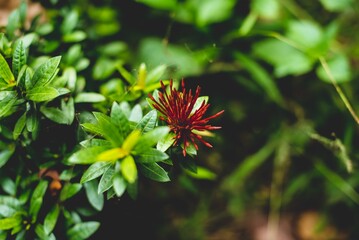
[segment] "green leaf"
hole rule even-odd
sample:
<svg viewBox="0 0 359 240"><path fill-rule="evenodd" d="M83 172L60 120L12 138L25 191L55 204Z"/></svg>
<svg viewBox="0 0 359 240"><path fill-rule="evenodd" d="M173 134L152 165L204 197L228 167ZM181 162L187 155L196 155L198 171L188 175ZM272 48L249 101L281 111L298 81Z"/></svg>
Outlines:
<svg viewBox="0 0 359 240"><path fill-rule="evenodd" d="M97 155L109 149L107 146L96 146L89 148L85 148L78 151L73 154L69 157L68 162L74 164L91 164L97 161Z"/></svg>
<svg viewBox="0 0 359 240"><path fill-rule="evenodd" d="M15 78L17 78L19 73L22 68L26 63L26 53L25 48L22 41L19 41L14 51L12 61L12 67L13 73Z"/></svg>
<svg viewBox="0 0 359 240"><path fill-rule="evenodd" d="M138 142L137 143L134 149L134 151L137 154L141 153L145 151L149 148L153 146L162 139L164 139L168 133L169 131L169 127L165 126L160 126L162 127L157 127L154 129L142 135Z"/></svg>
<svg viewBox="0 0 359 240"><path fill-rule="evenodd" d="M274 0L255 0L251 1L251 10L256 14L262 19L271 20L277 19L280 15L281 13L280 4L278 1Z"/></svg>
<svg viewBox="0 0 359 240"><path fill-rule="evenodd" d="M288 31L286 35L289 39L300 45L303 48L310 51L317 47L322 41L323 36L323 32L319 25L317 23L310 21L306 20L302 20L300 21L290 21L288 25Z"/></svg>
<svg viewBox="0 0 359 240"><path fill-rule="evenodd" d="M122 136L124 136L128 135L131 130L130 129L129 122L124 111L121 107L117 102L113 102L111 109L111 119L113 123L117 126Z"/></svg>
<svg viewBox="0 0 359 240"><path fill-rule="evenodd" d="M92 206L98 211L100 211L103 209L104 203L104 198L103 194L99 194L97 190L98 188L98 181L94 180L92 181L86 182L84 185L85 187L87 198Z"/></svg>
<svg viewBox="0 0 359 240"><path fill-rule="evenodd" d="M104 138L110 141L114 146L118 146L122 144L123 140L123 136L119 131L118 127L114 124L110 117L102 113L96 112L93 113L98 122L98 125Z"/></svg>
<svg viewBox="0 0 359 240"><path fill-rule="evenodd" d="M351 7L353 3L353 0L340 0L342 1L334 0L320 0L320 1L325 8L326 9L329 11L338 12L343 11Z"/></svg>
<svg viewBox="0 0 359 240"><path fill-rule="evenodd" d="M225 20L229 18L232 14L232 12L236 3L236 0L228 0L224 1L212 0L204 0L206 1L202 1L198 2L197 6L196 23L199 27L203 27L210 24L220 22Z"/></svg>
<svg viewBox="0 0 359 240"><path fill-rule="evenodd" d="M0 217L5 217L5 218L13 216L17 211L17 210L9 206L2 204L0 204Z"/></svg>
<svg viewBox="0 0 359 240"><path fill-rule="evenodd" d="M22 220L20 216L17 216L13 217L0 219L0 230L8 230L13 228L21 224Z"/></svg>
<svg viewBox="0 0 359 240"><path fill-rule="evenodd" d="M194 173L190 171L187 171L187 175L188 173L191 177L199 179L213 180L216 179L217 175L208 169L207 169L203 167L199 167L198 165L197 169L197 173Z"/></svg>
<svg viewBox="0 0 359 240"><path fill-rule="evenodd" d="M0 205L3 205L8 206L12 208L17 210L21 210L21 202L16 198L10 196L6 196L0 195Z"/></svg>
<svg viewBox="0 0 359 240"><path fill-rule="evenodd" d="M135 122L139 122L142 119L143 115L141 106L138 104L136 104L131 111L130 115L128 120L131 121Z"/></svg>
<svg viewBox="0 0 359 240"><path fill-rule="evenodd" d="M276 39L268 39L254 44L254 54L258 56L275 67L275 71L274 72L277 77L283 77L291 74L296 75L303 74L311 70L314 60L299 50L283 42ZM258 66L255 66L259 64L250 63L254 60L248 62L248 58L243 55L239 59L241 63L244 62L245 66L258 81L264 87L274 93L279 90L273 90L273 83L269 83L268 77L263 75L267 73L261 73L265 70Z"/></svg>
<svg viewBox="0 0 359 240"><path fill-rule="evenodd" d="M40 110L45 116L51 120L60 124L64 124L71 125L74 119L75 111L74 106L74 102L73 98L69 98L67 104L63 98L61 101L61 110L57 108L41 106Z"/></svg>
<svg viewBox="0 0 359 240"><path fill-rule="evenodd" d="M68 183L66 184L65 184L61 191L60 196L59 198L62 202L70 198L80 191L82 187L83 186L79 183Z"/></svg>
<svg viewBox="0 0 359 240"><path fill-rule="evenodd" d="M142 163L148 163L159 162L168 159L168 155L167 154L156 149L150 148L149 149L145 151L138 155L138 157L136 160L137 162Z"/></svg>
<svg viewBox="0 0 359 240"><path fill-rule="evenodd" d="M156 163L143 163L139 165L139 168L143 175L150 179L161 182L166 182L170 181L170 179L166 171L160 166Z"/></svg>
<svg viewBox="0 0 359 240"><path fill-rule="evenodd" d="M26 111L17 121L14 128L13 135L14 140L16 140L21 134L25 126L26 122Z"/></svg>
<svg viewBox="0 0 359 240"><path fill-rule="evenodd" d="M50 234L50 235L45 232L44 226L40 225L42 224L37 224L35 228L35 232L37 236L41 239L52 240L56 240L56 239L54 235L55 234Z"/></svg>
<svg viewBox="0 0 359 240"><path fill-rule="evenodd" d="M58 204L57 204L53 206L53 207L46 216L44 222L44 232L48 235L52 232L55 227L59 216L60 210L60 208Z"/></svg>
<svg viewBox="0 0 359 240"><path fill-rule="evenodd" d="M100 57L96 62L94 67L93 68L93 78L96 80L103 80L109 77L115 72L117 65L112 59L104 58L106 57Z"/></svg>
<svg viewBox="0 0 359 240"><path fill-rule="evenodd" d="M58 67L60 63L61 57L62 56L57 56L46 60L46 62L42 64L36 69L32 78L32 85L34 88L38 88L43 87L50 83L51 81L54 77L57 72Z"/></svg>
<svg viewBox="0 0 359 240"><path fill-rule="evenodd" d="M339 175L331 170L321 162L317 160L314 164L315 168L322 174L327 178L327 180L341 191L350 199L355 203L359 205L359 195L357 191L351 186L349 182L344 179Z"/></svg>
<svg viewBox="0 0 359 240"><path fill-rule="evenodd" d="M138 172L137 173L137 168L134 160L132 156L130 155L129 155L121 161L121 172L123 176L129 183L133 183L136 181Z"/></svg>
<svg viewBox="0 0 359 240"><path fill-rule="evenodd" d="M5 192L10 195L15 196L16 194L16 189L17 187L15 183L11 178L7 177L6 177L2 179L2 188L4 191Z"/></svg>
<svg viewBox="0 0 359 240"><path fill-rule="evenodd" d="M192 172L196 174L198 169L197 162L196 164L195 159L191 158L188 158L184 159L185 160L179 162L181 167L185 170L190 171L188 172Z"/></svg>
<svg viewBox="0 0 359 240"><path fill-rule="evenodd" d="M102 176L99 183L97 193L100 194L106 191L112 187L112 180L114 176L115 172L113 167L111 167L107 169Z"/></svg>
<svg viewBox="0 0 359 240"><path fill-rule="evenodd" d="M283 98L277 86L273 80L265 70L257 63L253 60L242 54L236 54L236 57L239 61L242 66L252 75L253 79L254 80L263 88L268 96L274 101L279 104L283 104Z"/></svg>
<svg viewBox="0 0 359 240"><path fill-rule="evenodd" d="M155 127L157 120L157 112L156 110L152 110L146 114L140 121L137 125L136 128L141 130L141 132L147 132L151 130Z"/></svg>
<svg viewBox="0 0 359 240"><path fill-rule="evenodd" d="M78 30L79 31L75 31L71 33L69 33L63 36L63 42L70 43L74 43L79 42L85 39L86 39L87 35L86 32Z"/></svg>
<svg viewBox="0 0 359 240"><path fill-rule="evenodd" d="M97 163L93 163L84 173L81 178L80 183L84 183L92 180L102 175L112 164L111 162L95 162Z"/></svg>
<svg viewBox="0 0 359 240"><path fill-rule="evenodd" d="M37 87L30 89L32 90L27 91L26 97L30 100L34 101L35 102L40 102L53 100L55 98L60 95L60 94L57 89L54 88L49 86L39 86L41 87Z"/></svg>
<svg viewBox="0 0 359 240"><path fill-rule="evenodd" d="M43 202L43 198L46 192L48 186L48 182L46 181L40 181L33 193L30 202L30 209L29 211L32 218L32 223L36 222L37 216L41 207Z"/></svg>
<svg viewBox="0 0 359 240"><path fill-rule="evenodd" d="M0 76L6 83L11 84L15 82L15 78L12 72L11 71L9 66L7 62L3 56L4 55L0 54Z"/></svg>
<svg viewBox="0 0 359 240"><path fill-rule="evenodd" d="M27 130L30 132L37 132L39 128L39 118L36 112L27 112L26 125Z"/></svg>
<svg viewBox="0 0 359 240"><path fill-rule="evenodd" d="M0 97L0 120L3 116L4 117L11 113L12 109L15 104L17 100L16 95L14 92L10 91L6 91L6 92L6 97L4 98ZM4 93L5 93L5 92L1 92Z"/></svg>
<svg viewBox="0 0 359 240"><path fill-rule="evenodd" d="M175 140L175 135L174 133L170 133L168 134L164 137L160 139L157 143L156 148L161 151L164 152L171 146L172 146Z"/></svg>
<svg viewBox="0 0 359 240"><path fill-rule="evenodd" d="M90 222L84 222L75 224L74 226L67 231L67 234L69 238L69 240L83 240L89 238L92 234L96 232L100 225L100 224L101 223L92 221Z"/></svg>
<svg viewBox="0 0 359 240"><path fill-rule="evenodd" d="M142 62L146 62L147 66L157 66L163 64L170 66L176 70L171 73L171 77L175 78L175 76L184 77L191 75L196 75L201 73L203 68L202 64L197 58L193 57L194 53L187 48L183 46L171 44L167 44L164 47L162 39L158 38L154 38L143 38L140 43L138 61ZM152 53L156 52L156 54Z"/></svg>
<svg viewBox="0 0 359 240"><path fill-rule="evenodd" d="M164 64L158 66L149 72L145 80L146 86L149 86L151 84L158 83L162 76L164 75L167 68L168 67Z"/></svg>
<svg viewBox="0 0 359 240"><path fill-rule="evenodd" d="M80 145L86 148L92 147L95 146L105 146L111 148L112 146L110 142L106 140L102 139L92 138L90 139L88 139L80 142Z"/></svg>
<svg viewBox="0 0 359 240"><path fill-rule="evenodd" d="M79 93L75 98L75 103L92 103L101 102L106 100L106 98L101 94L89 92L87 93Z"/></svg>
<svg viewBox="0 0 359 240"><path fill-rule="evenodd" d="M336 82L337 83L343 83L352 80L352 72L350 68L350 65L349 60L346 56L341 54L337 54L331 59L327 61L328 65L329 68L332 75ZM324 81L328 83L332 83L328 75L322 66L321 64L317 69L316 72L319 78Z"/></svg>
<svg viewBox="0 0 359 240"><path fill-rule="evenodd" d="M113 188L115 192L117 197L121 197L124 193L126 189L127 185L126 181L125 180L120 174L116 174L113 179Z"/></svg>
<svg viewBox="0 0 359 240"><path fill-rule="evenodd" d="M72 32L75 28L78 22L79 16L77 10L73 9L66 14L64 19L60 27L61 32L64 34L66 34Z"/></svg>
<svg viewBox="0 0 359 240"><path fill-rule="evenodd" d="M8 149L3 149L5 150L0 151L0 168L5 165L12 155L14 154L15 150L15 146L13 145L9 145Z"/></svg>
<svg viewBox="0 0 359 240"><path fill-rule="evenodd" d="M177 0L165 0L167 1L159 0L135 0L138 2L142 3L151 7L154 8L162 10L174 10L176 8L177 4Z"/></svg>

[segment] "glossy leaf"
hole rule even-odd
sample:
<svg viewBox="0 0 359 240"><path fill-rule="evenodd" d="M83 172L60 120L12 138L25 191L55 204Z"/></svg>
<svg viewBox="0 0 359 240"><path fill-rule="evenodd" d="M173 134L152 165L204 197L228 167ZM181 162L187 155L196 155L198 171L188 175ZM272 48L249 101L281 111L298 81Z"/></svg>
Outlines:
<svg viewBox="0 0 359 240"><path fill-rule="evenodd" d="M120 174L116 174L113 179L113 188L115 192L117 197L121 197L124 193L126 189L127 185L126 181L125 180Z"/></svg>
<svg viewBox="0 0 359 240"><path fill-rule="evenodd" d="M139 168L142 174L148 178L149 178L156 181L162 182L166 182L170 181L170 179L166 171L160 166L156 163L143 163L139 165Z"/></svg>
<svg viewBox="0 0 359 240"><path fill-rule="evenodd" d="M138 155L138 157L136 160L137 162L142 163L150 163L159 162L168 159L168 155L165 153L153 148L149 148L149 149Z"/></svg>
<svg viewBox="0 0 359 240"><path fill-rule="evenodd" d="M80 150L76 152L69 157L68 162L74 164L91 164L97 161L97 156L104 151L105 151L109 148L105 146L93 146L95 147L85 148Z"/></svg>
<svg viewBox="0 0 359 240"><path fill-rule="evenodd" d="M36 187L32 195L30 202L30 209L29 211L32 218L32 222L35 222L37 218L37 216L39 212L43 202L43 198L46 192L48 186L48 182L46 181L40 181L38 185Z"/></svg>
<svg viewBox="0 0 359 240"><path fill-rule="evenodd" d="M25 113L21 115L21 116L17 121L14 128L13 134L13 138L16 140L21 134L25 126L26 122L26 111Z"/></svg>
<svg viewBox="0 0 359 240"><path fill-rule="evenodd" d="M83 222L75 224L74 226L67 231L67 233L69 240L83 240L89 238L92 234L96 232L100 225L100 223L92 221L90 222Z"/></svg>
<svg viewBox="0 0 359 240"><path fill-rule="evenodd" d="M112 187L112 180L114 176L115 172L113 167L111 167L107 169L102 176L99 183L97 193L100 194L106 191L110 188Z"/></svg>
<svg viewBox="0 0 359 240"><path fill-rule="evenodd" d="M63 186L63 187L60 194L60 201L64 201L70 198L76 194L82 189L82 185L78 183L68 183Z"/></svg>
<svg viewBox="0 0 359 240"><path fill-rule="evenodd" d="M44 231L45 232L47 236L48 235L53 231L55 227L60 213L60 209L59 205L56 204L49 212L46 216L44 222L44 227L43 225Z"/></svg>
<svg viewBox="0 0 359 240"><path fill-rule="evenodd" d="M157 112L156 110L152 110L144 116L139 122L136 127L137 128L141 130L143 132L147 132L151 130L155 127L157 120Z"/></svg>
<svg viewBox="0 0 359 240"><path fill-rule="evenodd" d="M15 78L17 78L19 73L22 68L26 63L26 53L24 45L22 41L19 41L17 45L13 54L12 63L12 67L13 73Z"/></svg>
<svg viewBox="0 0 359 240"><path fill-rule="evenodd" d="M6 60L3 56L4 55L0 54L0 76L6 83L10 84L14 82L15 80L15 78L12 72L11 71L9 66Z"/></svg>
<svg viewBox="0 0 359 240"><path fill-rule="evenodd" d="M41 102L53 100L55 98L60 95L59 91L56 89L52 87L48 86L39 86L41 87L37 87L30 89L32 90L27 91L27 93L26 95L28 99L33 101L36 102Z"/></svg>
<svg viewBox="0 0 359 240"><path fill-rule="evenodd" d="M60 63L61 57L62 56L59 56L48 59L45 63L42 64L36 69L32 78L32 84L33 88L38 88L43 87L50 83L54 76L57 72L57 69Z"/></svg>
<svg viewBox="0 0 359 240"><path fill-rule="evenodd" d="M103 209L104 203L104 198L103 194L99 194L98 191L98 182L97 180L93 180L93 181L86 182L84 185L85 187L87 198L92 206L98 211L100 211Z"/></svg>
<svg viewBox="0 0 359 240"><path fill-rule="evenodd" d="M95 162L97 163L93 163L84 173L81 178L80 183L84 183L92 180L102 175L112 164L113 163L107 162Z"/></svg>

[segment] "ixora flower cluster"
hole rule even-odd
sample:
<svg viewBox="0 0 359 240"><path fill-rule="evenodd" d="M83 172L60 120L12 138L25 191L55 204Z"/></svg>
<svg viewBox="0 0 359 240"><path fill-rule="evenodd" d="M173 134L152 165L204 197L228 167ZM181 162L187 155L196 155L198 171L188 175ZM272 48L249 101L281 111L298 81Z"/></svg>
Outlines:
<svg viewBox="0 0 359 240"><path fill-rule="evenodd" d="M186 91L184 80L181 81L182 88L182 92L173 87L173 82L171 79L169 93L166 92L166 88L163 82L161 81L162 92L158 92L158 100L150 93L149 97L153 102L152 106L161 113L160 119L166 122L174 136L173 139L173 145L177 145L182 143L183 149L183 155L186 156L186 150L192 143L196 150L198 150L197 140L208 147L212 147L212 145L205 141L202 136L204 131L219 129L222 127L218 126L213 126L208 124L209 120L217 117L225 111L223 110L209 117L204 117L210 105L207 102L208 98L200 97L200 88L198 85L195 92L193 95L192 90Z"/></svg>

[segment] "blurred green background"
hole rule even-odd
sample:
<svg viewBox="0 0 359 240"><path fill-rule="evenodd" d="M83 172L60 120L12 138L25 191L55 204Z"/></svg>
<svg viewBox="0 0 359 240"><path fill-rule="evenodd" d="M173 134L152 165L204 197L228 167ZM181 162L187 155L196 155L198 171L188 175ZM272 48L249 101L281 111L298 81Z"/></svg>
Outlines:
<svg viewBox="0 0 359 240"><path fill-rule="evenodd" d="M358 137L358 123L355 112L359 112L358 104L359 28L359 3L355 0L249 0L142 0L100 1L78 0L74 1L40 0L43 10L51 21L62 21L63 42L58 43L58 36L49 34L48 38L54 38L42 47L41 52L61 51L61 47L79 43L67 53L79 58L67 63L81 70L85 64L86 90L97 92L115 100L120 99L114 79L125 78L116 68L119 62L129 73L135 73L143 62L150 70L164 63L168 68L165 78L184 79L189 88L202 87L202 95L209 95L211 105L209 115L224 109L225 113L211 123L222 126L209 141L214 145L213 149L201 148L196 160L198 165L210 170L194 176L181 172L168 183L157 183L141 178L138 200L133 200L128 197L106 201L104 211L94 217L101 222L101 227L91 239L113 239L114 235L133 236L129 239L145 239L214 240L251 239L255 240L324 239L359 239L359 206ZM46 23L41 31L47 34ZM90 61L80 60L83 55Z"/></svg>

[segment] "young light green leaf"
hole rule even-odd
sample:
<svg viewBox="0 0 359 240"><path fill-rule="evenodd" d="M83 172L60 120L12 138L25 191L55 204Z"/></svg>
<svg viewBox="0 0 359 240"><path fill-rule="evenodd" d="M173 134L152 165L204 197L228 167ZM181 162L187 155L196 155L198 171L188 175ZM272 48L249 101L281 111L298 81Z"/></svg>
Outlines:
<svg viewBox="0 0 359 240"><path fill-rule="evenodd" d="M9 230L21 224L22 220L20 216L16 216L12 217L0 219L0 230Z"/></svg>
<svg viewBox="0 0 359 240"><path fill-rule="evenodd" d="M98 211L100 211L103 209L104 203L104 198L103 194L99 194L97 190L98 188L98 182L97 180L93 180L93 181L86 182L84 185L85 187L87 198L92 206Z"/></svg>
<svg viewBox="0 0 359 240"><path fill-rule="evenodd" d="M156 163L142 163L144 164L139 164L139 168L142 174L148 178L149 178L156 181L162 182L166 182L170 181L170 179L166 171L160 166Z"/></svg>
<svg viewBox="0 0 359 240"><path fill-rule="evenodd" d="M78 183L68 183L66 184L65 184L61 191L59 199L63 202L64 201L70 198L80 191L82 187L82 185Z"/></svg>
<svg viewBox="0 0 359 240"><path fill-rule="evenodd" d="M112 187L112 180L114 176L115 172L113 167L110 167L105 171L100 180L98 187L98 194L100 194L106 191L110 188Z"/></svg>
<svg viewBox="0 0 359 240"><path fill-rule="evenodd" d="M84 173L81 178L80 183L84 183L92 180L102 175L112 164L111 162L95 162L97 163L93 163Z"/></svg>
<svg viewBox="0 0 359 240"><path fill-rule="evenodd" d="M53 207L50 211L46 216L44 222L44 232L47 234L45 235L49 235L53 230L54 229L58 219L60 211L60 207L57 204L53 206Z"/></svg>
<svg viewBox="0 0 359 240"><path fill-rule="evenodd" d="M115 192L117 197L121 197L125 191L127 186L127 184L125 180L120 174L116 174L113 179L113 188Z"/></svg>
<svg viewBox="0 0 359 240"><path fill-rule="evenodd" d="M26 97L30 100L35 102L39 102L48 101L52 100L60 95L59 91L56 89L52 87L48 86L42 86L38 87L35 87L27 91Z"/></svg>
<svg viewBox="0 0 359 240"><path fill-rule="evenodd" d="M49 59L44 63L42 64L36 69L32 78L32 83L34 88L43 87L50 83L53 78L57 72L57 69L60 63L61 57L62 56L58 56Z"/></svg>
<svg viewBox="0 0 359 240"><path fill-rule="evenodd" d="M121 172L124 177L129 183L133 183L136 181L137 177L138 174L136 165L134 159L131 155L129 155L121 161Z"/></svg>
<svg viewBox="0 0 359 240"><path fill-rule="evenodd" d="M83 222L75 224L74 226L67 231L67 235L69 239L70 240L83 240L89 238L92 234L96 232L100 225L100 224L101 223L92 221L90 222Z"/></svg>
<svg viewBox="0 0 359 240"><path fill-rule="evenodd" d="M9 84L11 84L15 82L15 78L12 72L11 71L9 66L6 60L3 56L4 55L0 54L0 77L4 80Z"/></svg>
<svg viewBox="0 0 359 240"><path fill-rule="evenodd" d="M15 48L13 55L12 62L12 67L13 73L15 78L17 78L19 73L22 68L26 63L26 53L25 48L22 41L19 41Z"/></svg>

